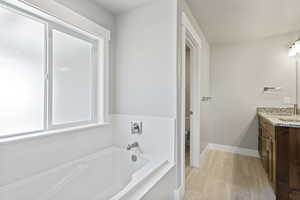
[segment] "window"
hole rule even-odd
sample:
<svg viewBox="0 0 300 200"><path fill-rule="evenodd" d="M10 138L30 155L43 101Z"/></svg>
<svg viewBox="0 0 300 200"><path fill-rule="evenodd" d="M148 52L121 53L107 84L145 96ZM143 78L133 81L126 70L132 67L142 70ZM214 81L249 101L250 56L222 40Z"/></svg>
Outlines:
<svg viewBox="0 0 300 200"><path fill-rule="evenodd" d="M104 77L99 75L99 63L103 63L104 56L101 54L104 49L104 43L101 39L64 23L59 24L26 12L10 6L0 4L0 119L0 138L12 136L20 134L40 132L54 129L99 123L99 116L105 115L98 109L103 107L103 105L98 106L96 102L103 102L97 95L97 89L101 81L97 80Z"/></svg>
<svg viewBox="0 0 300 200"><path fill-rule="evenodd" d="M45 60L44 56L45 42L45 24L33 20L0 7L0 25L1 29L0 34L0 122L0 133L3 134L38 131L43 129L44 121L44 69Z"/></svg>
<svg viewBox="0 0 300 200"><path fill-rule="evenodd" d="M53 126L71 123L82 122L86 122L94 120L93 111L94 100L95 96L94 75L95 58L94 53L96 52L96 48L92 41L85 40L55 29L51 29L52 38L51 42L52 46L51 50L52 58L52 84L52 88L51 96L52 100L51 121Z"/></svg>

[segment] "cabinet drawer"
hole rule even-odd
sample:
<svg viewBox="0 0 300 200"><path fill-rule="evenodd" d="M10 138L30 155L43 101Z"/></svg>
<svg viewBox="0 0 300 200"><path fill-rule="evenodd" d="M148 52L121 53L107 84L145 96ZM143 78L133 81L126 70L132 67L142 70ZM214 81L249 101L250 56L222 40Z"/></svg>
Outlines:
<svg viewBox="0 0 300 200"><path fill-rule="evenodd" d="M289 167L290 173L289 180L290 186L292 190L300 190L300 133L299 129L290 129L289 132Z"/></svg>

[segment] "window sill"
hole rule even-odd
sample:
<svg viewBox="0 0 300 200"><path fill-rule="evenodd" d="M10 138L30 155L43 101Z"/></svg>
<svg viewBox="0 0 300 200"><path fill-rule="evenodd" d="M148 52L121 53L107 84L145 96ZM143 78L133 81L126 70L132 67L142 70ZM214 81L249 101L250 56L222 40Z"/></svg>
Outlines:
<svg viewBox="0 0 300 200"><path fill-rule="evenodd" d="M38 138L46 136L48 136L65 133L67 132L85 130L95 128L103 127L112 125L109 123L103 123L99 124L93 124L68 128L53 130L46 131L33 133L20 134L18 135L3 137L1 138L0 136L0 144L8 143L13 142L17 142L23 140Z"/></svg>

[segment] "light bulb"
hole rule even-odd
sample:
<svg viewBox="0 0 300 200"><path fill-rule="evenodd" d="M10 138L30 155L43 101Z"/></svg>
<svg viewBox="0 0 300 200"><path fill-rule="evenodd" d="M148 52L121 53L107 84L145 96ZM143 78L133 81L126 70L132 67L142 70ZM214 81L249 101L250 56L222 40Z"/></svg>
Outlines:
<svg viewBox="0 0 300 200"><path fill-rule="evenodd" d="M297 55L297 52L294 44L292 47L289 47L289 56L292 57Z"/></svg>
<svg viewBox="0 0 300 200"><path fill-rule="evenodd" d="M294 46L296 53L300 53L300 40L297 40L293 46Z"/></svg>

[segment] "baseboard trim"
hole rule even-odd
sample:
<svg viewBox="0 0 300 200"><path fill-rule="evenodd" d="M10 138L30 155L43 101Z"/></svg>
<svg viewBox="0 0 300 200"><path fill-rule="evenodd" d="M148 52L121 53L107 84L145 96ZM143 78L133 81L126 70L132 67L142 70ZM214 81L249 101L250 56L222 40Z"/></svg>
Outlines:
<svg viewBox="0 0 300 200"><path fill-rule="evenodd" d="M183 200L184 199L184 195L185 191L184 192L184 187L181 185L179 188L174 191L174 200Z"/></svg>
<svg viewBox="0 0 300 200"><path fill-rule="evenodd" d="M259 155L258 151L250 149L238 147L235 146L223 145L211 143L209 143L207 148L211 150L217 150L227 152L238 154L246 156L249 156L258 158L259 156Z"/></svg>

